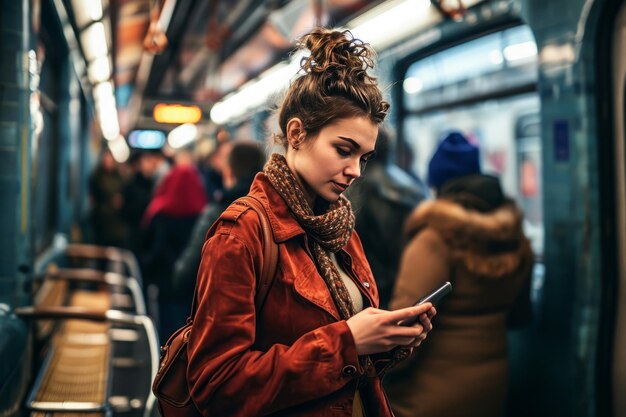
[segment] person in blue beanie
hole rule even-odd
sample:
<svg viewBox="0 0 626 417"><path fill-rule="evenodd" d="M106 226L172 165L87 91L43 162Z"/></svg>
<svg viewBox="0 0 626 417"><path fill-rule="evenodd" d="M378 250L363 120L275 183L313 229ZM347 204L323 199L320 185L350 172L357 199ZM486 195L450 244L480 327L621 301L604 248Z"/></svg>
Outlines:
<svg viewBox="0 0 626 417"><path fill-rule="evenodd" d="M441 141L429 164L428 171L428 184L435 189L439 189L446 182L451 179L477 174L481 173L480 165L479 150L476 146L470 143L463 134L457 131L452 131Z"/></svg>
<svg viewBox="0 0 626 417"><path fill-rule="evenodd" d="M405 233L410 240L403 254L390 305L391 310L411 305L430 290L450 280L454 290L438 305L437 330L397 371L388 375L386 382L387 393L396 416L458 417L463 416L500 417L504 413L508 382L507 327L522 325L530 319L530 281L533 259L530 244L522 230L522 213L515 203L504 196L498 178L481 173L479 149L460 132L454 130L444 137L431 158L428 169L428 184L435 191L436 199L420 204L405 223Z"/></svg>

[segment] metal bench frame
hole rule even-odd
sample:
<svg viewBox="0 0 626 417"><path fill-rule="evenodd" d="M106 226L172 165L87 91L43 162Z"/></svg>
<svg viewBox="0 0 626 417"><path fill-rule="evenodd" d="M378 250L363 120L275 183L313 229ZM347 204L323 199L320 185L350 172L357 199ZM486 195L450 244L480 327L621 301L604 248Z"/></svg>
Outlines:
<svg viewBox="0 0 626 417"><path fill-rule="evenodd" d="M144 315L132 314L114 310L109 310L102 312L94 311L80 307L47 307L43 308L31 307L21 307L14 310L15 314L23 318L33 320L60 320L75 319L137 326L143 328L147 336L150 352L151 381L155 377L159 364L157 334L151 319ZM89 402L44 402L35 400L41 387L42 380L49 363L53 351L50 351L40 371L37 379L26 402L26 406L30 411L53 412L103 412L108 416L113 410L108 401L111 391L108 385L104 394L106 401L100 404ZM149 417L155 404L155 399L151 391L144 405L144 417ZM59 346L52 346L53 350Z"/></svg>

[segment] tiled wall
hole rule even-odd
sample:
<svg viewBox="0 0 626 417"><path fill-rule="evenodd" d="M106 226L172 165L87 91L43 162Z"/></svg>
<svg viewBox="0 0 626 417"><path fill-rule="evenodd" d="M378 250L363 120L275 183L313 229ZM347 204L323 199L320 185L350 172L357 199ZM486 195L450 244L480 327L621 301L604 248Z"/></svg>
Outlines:
<svg viewBox="0 0 626 417"><path fill-rule="evenodd" d="M29 101L28 68L27 52L30 39L29 13L28 6L29 2L19 1L2 1L0 7L0 303L19 304L26 302L22 287L30 262L28 251L28 236L30 235L27 212L29 193L29 171L30 137L28 105Z"/></svg>
<svg viewBox="0 0 626 417"><path fill-rule="evenodd" d="M26 279L25 268L29 265L28 248L29 224L21 221L27 219L27 210L22 211L22 207L28 207L30 137L28 106L29 100L27 62L27 47L30 36L28 1L0 1L0 415L11 417L19 413L21 403L26 391L30 372L31 356L26 323L11 314L12 308L30 302L24 283Z"/></svg>

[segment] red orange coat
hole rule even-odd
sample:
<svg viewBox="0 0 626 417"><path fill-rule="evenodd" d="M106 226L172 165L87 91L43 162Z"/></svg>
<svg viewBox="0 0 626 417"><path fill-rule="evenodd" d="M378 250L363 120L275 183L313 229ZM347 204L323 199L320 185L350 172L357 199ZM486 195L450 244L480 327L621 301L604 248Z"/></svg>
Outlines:
<svg viewBox="0 0 626 417"><path fill-rule="evenodd" d="M279 245L279 262L277 274L263 309L257 317L254 302L255 286L263 263L262 233L257 215L251 210L244 211L235 223L223 223L212 238L205 242L198 278L199 288L199 305L190 339L188 376L193 401L205 416L251 417L258 416L351 416L353 399L358 382L365 407L370 416L388 417L392 415L382 389L377 370L383 367L358 357L352 335L345 321L340 319L324 280L319 274L312 258L306 234L263 173L258 174L249 193L264 204L268 212L275 240ZM378 306L377 289L358 237L355 232L346 246L337 255L339 261L361 290L366 305Z"/></svg>

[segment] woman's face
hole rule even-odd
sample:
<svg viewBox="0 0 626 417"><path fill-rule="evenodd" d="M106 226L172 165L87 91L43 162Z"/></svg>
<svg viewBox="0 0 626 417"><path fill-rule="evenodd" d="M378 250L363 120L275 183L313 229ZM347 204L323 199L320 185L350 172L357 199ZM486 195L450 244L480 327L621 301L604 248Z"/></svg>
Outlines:
<svg viewBox="0 0 626 417"><path fill-rule="evenodd" d="M367 117L351 117L353 118L338 119L323 127L316 136L307 138L303 141L298 140L304 136L298 134L298 125L302 127L299 119L291 119L288 125L287 132L290 145L287 150L286 157L288 165L302 186L308 201L312 206L318 197L330 202L336 201L340 196L362 172L365 162L373 156L379 127ZM294 143L298 149L293 148Z"/></svg>

